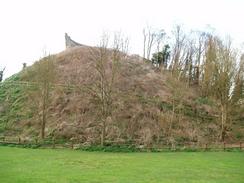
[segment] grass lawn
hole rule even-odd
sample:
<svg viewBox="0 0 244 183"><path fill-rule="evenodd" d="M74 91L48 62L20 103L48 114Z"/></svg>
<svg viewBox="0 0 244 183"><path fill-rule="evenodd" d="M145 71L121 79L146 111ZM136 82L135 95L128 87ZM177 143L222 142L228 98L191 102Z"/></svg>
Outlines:
<svg viewBox="0 0 244 183"><path fill-rule="evenodd" d="M0 147L0 183L59 183L244 183L244 152L184 152L152 153L113 153L91 152L87 152L67 150L37 149L30 149L7 147Z"/></svg>

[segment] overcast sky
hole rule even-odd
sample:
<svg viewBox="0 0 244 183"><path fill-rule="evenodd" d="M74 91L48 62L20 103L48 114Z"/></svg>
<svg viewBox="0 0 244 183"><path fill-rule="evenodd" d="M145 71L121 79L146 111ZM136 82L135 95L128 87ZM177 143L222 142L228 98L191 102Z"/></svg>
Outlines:
<svg viewBox="0 0 244 183"><path fill-rule="evenodd" d="M0 0L0 69L4 66L6 66L5 78L19 71L22 67L22 63L25 62L29 65L40 58L43 54L44 49L51 53L57 53L65 49L64 34L66 32L70 35L72 39L83 44L92 45L97 45L103 31L121 31L130 38L130 53L142 54L142 30L145 25L165 29L168 33L174 24L183 24L186 29L198 29L202 30L210 25L221 35L230 35L238 46L244 41L244 0L48 0Z"/></svg>

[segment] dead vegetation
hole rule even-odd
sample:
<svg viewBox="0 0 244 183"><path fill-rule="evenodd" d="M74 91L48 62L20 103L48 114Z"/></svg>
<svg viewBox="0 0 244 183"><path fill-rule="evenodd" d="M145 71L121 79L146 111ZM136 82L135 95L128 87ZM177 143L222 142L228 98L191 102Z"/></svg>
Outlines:
<svg viewBox="0 0 244 183"><path fill-rule="evenodd" d="M45 68L45 58L39 61L32 66L25 69L20 75L20 80L36 84L36 87L27 87L24 91L26 99L22 104L27 112L22 114L22 118L12 125L6 133L12 130L12 134L34 138L39 138L41 129L42 138L74 140L78 143L89 145L99 145L124 143L149 147L166 144L172 146L183 143L195 143L200 144L219 141L220 133L223 129L223 125L219 125L220 118L219 105L213 97L206 97L201 93L208 90L210 86L206 84L207 72L204 77L197 74L197 85L193 84L193 72L188 64L181 72L179 68L182 63L185 55L191 60L191 49L187 50L187 54L183 53L183 48L179 47L174 48L171 70L166 68L162 69L156 67L139 56L126 54L127 44L118 35L110 48L108 37L104 38L98 47L83 46L70 48L58 54L48 58L55 67L51 80L43 80L46 73L40 72L41 66ZM226 129L225 140L237 140L234 134L230 129ZM205 82L203 86L205 90L198 86L203 77ZM46 90L37 90L40 85L49 86L41 88ZM184 39L184 35L181 40L175 40L181 43ZM203 49L199 48L201 53Z"/></svg>
<svg viewBox="0 0 244 183"><path fill-rule="evenodd" d="M157 70L149 63L144 62L140 57L134 56L128 56L118 49L108 49L106 45L102 47L80 47L72 48L54 56L53 62L55 62L56 72L55 83L50 92L48 108L45 110L46 114L45 133L47 138L55 138L76 139L77 142L87 144L124 143L131 143L148 147L158 144L174 144L188 141L202 143L208 140L213 140L208 136L209 130L203 130L207 127L201 123L212 123L208 127L213 131L218 127L216 123L210 121L207 117L203 119L200 113L208 114L210 119L212 116L212 112L207 112L206 105L196 105L195 102L198 98L197 91L192 88L188 88L180 81L173 79L170 72ZM18 127L24 129L18 135L34 137L39 135L39 122L40 115L37 108L33 107L34 102L40 103L38 98L34 97L38 90L33 89L30 93L29 98L25 104L32 108L32 114L30 119L19 121ZM37 79L33 77L33 72L37 72L38 65L35 64L22 73L22 80L33 82ZM44 60L37 63L42 64Z"/></svg>

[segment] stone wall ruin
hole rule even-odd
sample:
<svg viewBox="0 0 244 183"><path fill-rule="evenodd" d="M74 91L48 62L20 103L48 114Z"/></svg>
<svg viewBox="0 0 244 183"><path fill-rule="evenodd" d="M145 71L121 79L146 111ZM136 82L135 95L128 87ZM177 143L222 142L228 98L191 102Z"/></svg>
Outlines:
<svg viewBox="0 0 244 183"><path fill-rule="evenodd" d="M69 35L66 33L65 34L65 41L66 49L69 48L79 46L84 46L82 44L78 43L71 39Z"/></svg>

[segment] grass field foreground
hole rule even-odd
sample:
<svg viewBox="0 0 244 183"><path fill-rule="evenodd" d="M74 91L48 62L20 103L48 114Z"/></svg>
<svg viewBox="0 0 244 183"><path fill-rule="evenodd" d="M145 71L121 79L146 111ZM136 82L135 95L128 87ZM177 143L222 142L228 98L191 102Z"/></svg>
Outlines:
<svg viewBox="0 0 244 183"><path fill-rule="evenodd" d="M244 152L180 152L158 153L113 153L91 152L74 151L70 150L34 149L29 149L9 147L0 147L0 182L3 183L76 183L244 183Z"/></svg>

